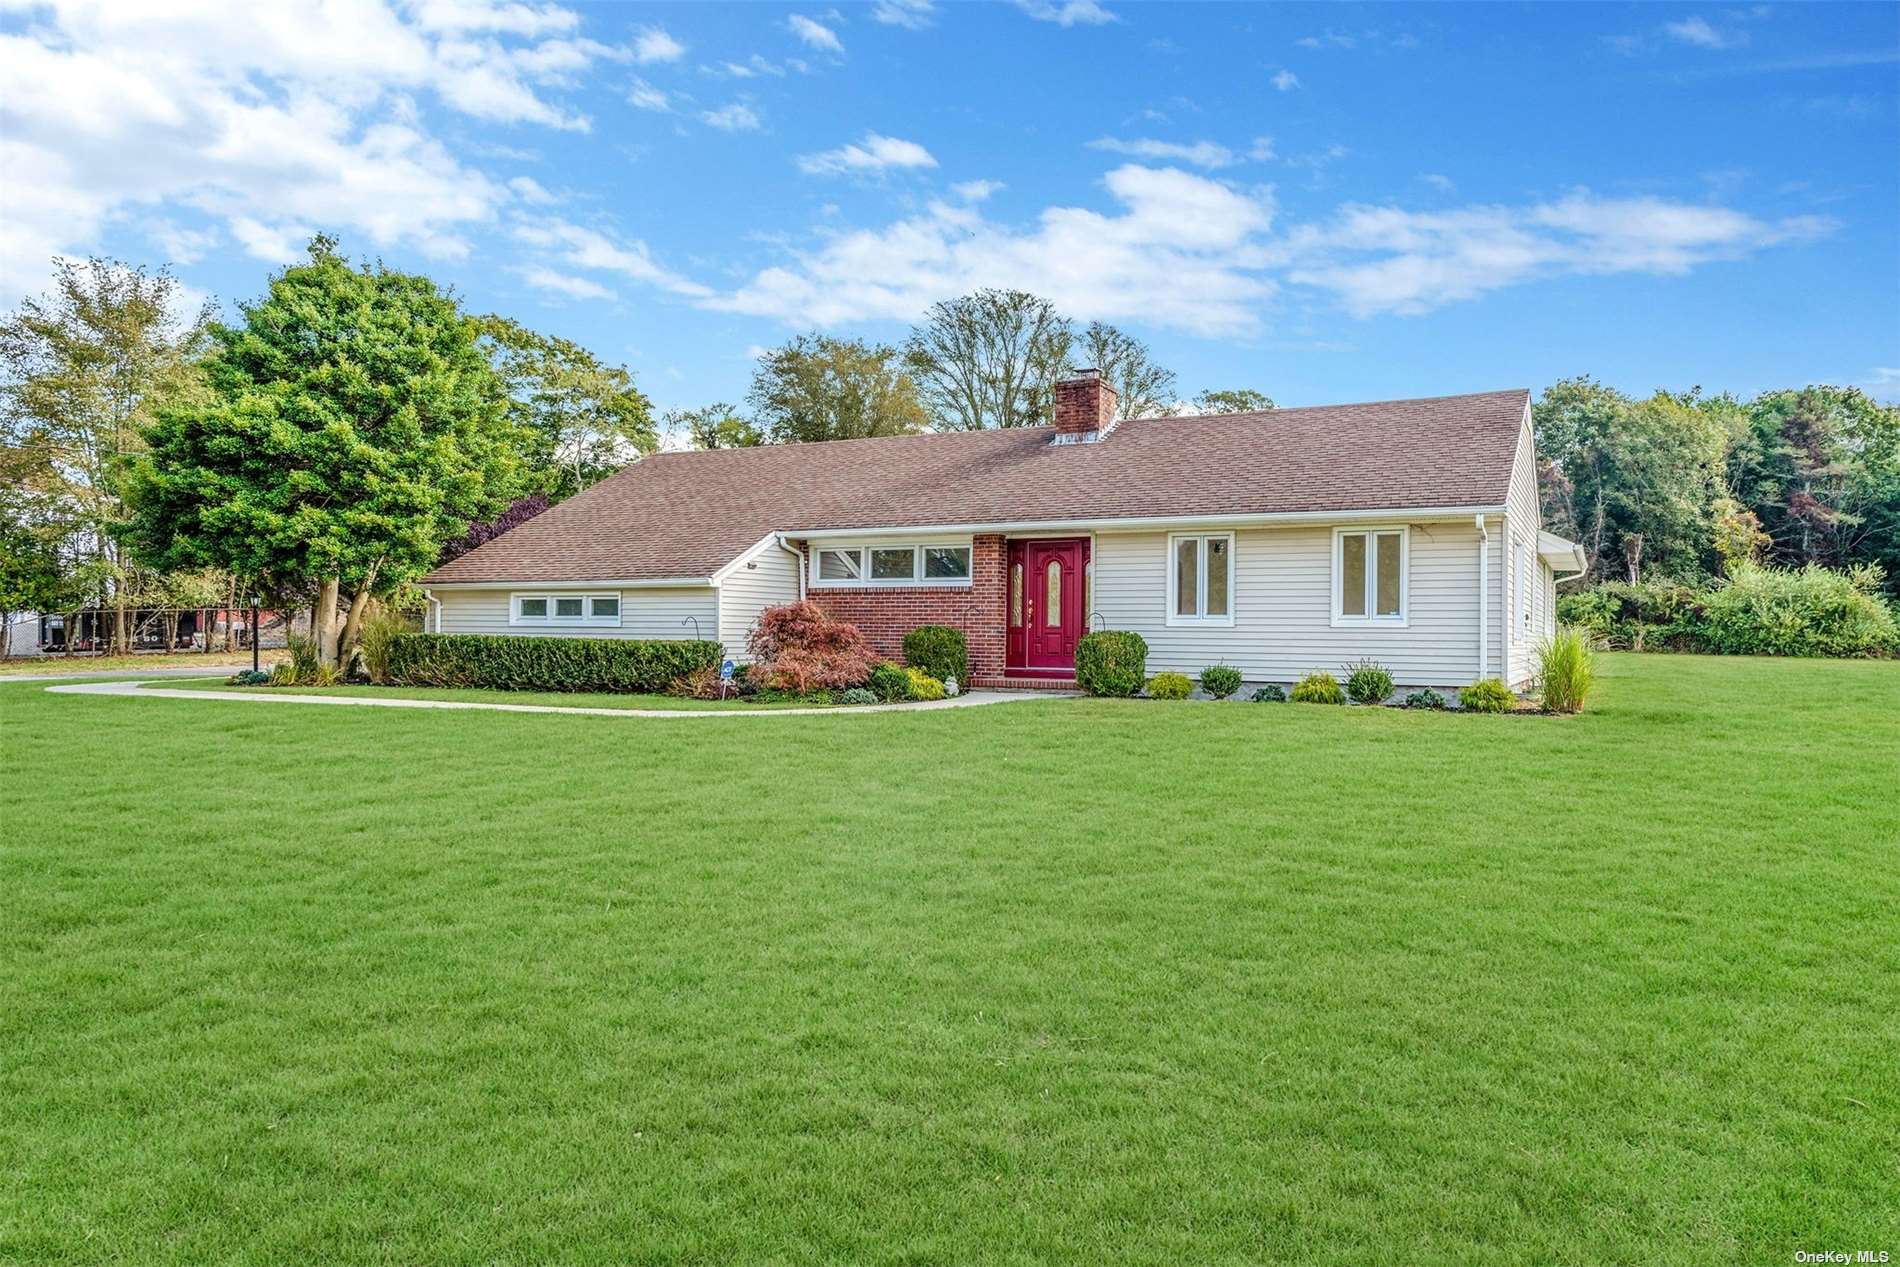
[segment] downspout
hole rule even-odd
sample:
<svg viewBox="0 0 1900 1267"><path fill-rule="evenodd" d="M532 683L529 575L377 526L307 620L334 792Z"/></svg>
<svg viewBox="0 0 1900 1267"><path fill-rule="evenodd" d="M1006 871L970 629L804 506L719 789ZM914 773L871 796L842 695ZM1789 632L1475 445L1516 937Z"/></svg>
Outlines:
<svg viewBox="0 0 1900 1267"><path fill-rule="evenodd" d="M424 632L441 633L441 605L430 590L424 588L422 592L428 605L428 614L425 618L425 627Z"/></svg>
<svg viewBox="0 0 1900 1267"><path fill-rule="evenodd" d="M781 534L775 538L779 547L794 556L798 579L798 598L802 603L807 597L806 585L807 580L805 555L802 550L789 544L786 537Z"/></svg>
<svg viewBox="0 0 1900 1267"><path fill-rule="evenodd" d="M1488 536L1483 515L1479 514L1474 519L1480 542L1478 578L1478 668L1475 680L1480 680L1487 676L1488 660Z"/></svg>

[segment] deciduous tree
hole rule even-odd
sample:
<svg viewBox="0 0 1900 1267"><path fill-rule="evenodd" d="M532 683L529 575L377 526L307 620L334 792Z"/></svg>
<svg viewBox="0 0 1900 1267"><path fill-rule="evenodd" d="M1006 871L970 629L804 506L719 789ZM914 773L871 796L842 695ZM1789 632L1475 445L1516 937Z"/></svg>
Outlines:
<svg viewBox="0 0 1900 1267"><path fill-rule="evenodd" d="M929 420L920 398L917 384L896 349L883 345L819 335L801 336L760 356L748 396L757 424L774 443L801 443L907 434L923 430Z"/></svg>
<svg viewBox="0 0 1900 1267"><path fill-rule="evenodd" d="M1210 389L1199 393L1193 400L1198 414L1223 414L1266 411L1276 408L1275 402L1264 393L1251 389Z"/></svg>
<svg viewBox="0 0 1900 1267"><path fill-rule="evenodd" d="M684 436L695 449L718 449L754 447L767 443L767 436L753 421L740 414L735 406L726 402L716 402L694 410L678 409L669 411L664 419L669 433Z"/></svg>
<svg viewBox="0 0 1900 1267"><path fill-rule="evenodd" d="M937 430L972 430L1040 425L1053 421L1053 385L1070 366L1073 338L1068 324L1049 301L1022 291L988 289L933 305L905 344L905 361L918 382L933 425Z"/></svg>
<svg viewBox="0 0 1900 1267"><path fill-rule="evenodd" d="M606 364L585 348L568 340L532 331L507 318L491 315L480 319L483 346L495 370L507 387L508 415L525 436L526 454L535 479L556 502L570 496L658 446L649 399L636 387L630 370Z"/></svg>
<svg viewBox="0 0 1900 1267"><path fill-rule="evenodd" d="M164 409L146 434L150 445L131 488L136 515L128 537L147 558L168 569L215 565L262 580L276 594L314 591L313 622L321 658L331 665L346 657L368 598L414 580L433 566L445 541L501 511L519 492L524 474L504 388L478 344L479 325L426 278L382 267L354 267L322 236L311 243L309 259L274 276L264 299L244 306L240 323L215 326L206 369L212 393L207 401ZM349 594L348 615L339 634L336 626L339 595Z"/></svg>
<svg viewBox="0 0 1900 1267"><path fill-rule="evenodd" d="M1176 377L1173 372L1155 363L1148 347L1141 341L1113 326L1091 321L1081 334L1074 354L1077 360L1097 370L1117 393L1117 415L1121 419L1164 416L1174 405Z"/></svg>

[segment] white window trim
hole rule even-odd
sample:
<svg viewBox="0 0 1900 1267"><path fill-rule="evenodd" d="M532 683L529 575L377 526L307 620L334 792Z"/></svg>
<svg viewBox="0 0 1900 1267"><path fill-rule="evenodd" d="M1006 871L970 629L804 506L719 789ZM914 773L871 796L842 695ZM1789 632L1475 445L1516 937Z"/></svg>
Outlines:
<svg viewBox="0 0 1900 1267"><path fill-rule="evenodd" d="M974 557L973 538L908 541L904 540L868 539L861 541L813 543L808 566L808 587L820 589L931 588L971 588L974 578ZM971 560L967 576L960 578L924 578L924 551L934 548L960 549L967 552ZM912 574L907 579L873 578L870 574L870 551L875 550L906 550L912 551ZM826 579L819 576L819 561L823 553L834 551L854 553L858 556L860 575L857 579Z"/></svg>
<svg viewBox="0 0 1900 1267"><path fill-rule="evenodd" d="M1404 524L1356 525L1349 527L1336 527L1333 532L1331 574L1331 626L1337 628L1406 628L1409 622L1409 526ZM1373 540L1377 535L1397 533L1400 540L1399 611L1396 616L1373 614L1376 608L1377 564ZM1343 615L1343 540L1350 535L1365 535L1368 539L1365 604L1368 615L1363 616Z"/></svg>
<svg viewBox="0 0 1900 1267"><path fill-rule="evenodd" d="M622 626L625 610L625 595L612 591L580 592L564 591L522 591L509 593L510 626L618 628ZM582 602L582 615L578 617L559 617L554 615L556 598L565 599L579 598ZM593 601L602 598L613 598L618 603L614 618L592 616ZM548 615L542 617L522 616L521 609L522 600L546 600Z"/></svg>
<svg viewBox="0 0 1900 1267"><path fill-rule="evenodd" d="M1237 549L1235 534L1228 532L1185 532L1168 534L1165 567L1167 577L1166 622L1167 626L1220 627L1233 627L1235 620L1236 596L1235 592ZM1177 614L1178 582L1176 564L1177 542L1190 538L1203 543L1197 550L1197 597L1201 606L1205 607L1208 551L1204 546L1207 540L1222 539L1226 540L1228 612L1223 616L1189 616Z"/></svg>

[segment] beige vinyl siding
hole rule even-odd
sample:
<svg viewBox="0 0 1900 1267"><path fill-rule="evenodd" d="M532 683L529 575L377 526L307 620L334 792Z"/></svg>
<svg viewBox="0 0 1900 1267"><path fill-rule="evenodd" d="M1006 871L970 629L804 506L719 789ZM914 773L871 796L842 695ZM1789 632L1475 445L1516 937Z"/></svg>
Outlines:
<svg viewBox="0 0 1900 1267"><path fill-rule="evenodd" d="M795 602L799 592L797 559L774 541L743 562L721 582L719 593L719 636L727 657L738 663L747 663L747 641L760 613L768 607Z"/></svg>
<svg viewBox="0 0 1900 1267"><path fill-rule="evenodd" d="M440 606L440 632L495 635L661 639L693 638L694 632L686 617L697 617L701 636L715 638L718 621L717 591L710 587L677 587L614 590L607 587L585 593L619 593L621 600L621 621L617 627L596 625L514 625L510 623L511 593L578 593L574 590L538 590L528 584L516 589L431 589Z"/></svg>
<svg viewBox="0 0 1900 1267"><path fill-rule="evenodd" d="M1336 628L1332 624L1332 524L1239 530L1235 535L1234 624L1230 627L1167 625L1168 533L1097 533L1094 549L1094 608L1108 627L1138 631L1150 645L1149 672L1177 671L1193 675L1218 662L1233 665L1250 681L1288 682L1316 669L1338 673L1340 665L1367 655L1386 665L1400 685L1461 685L1475 679L1478 650L1477 588L1479 541L1475 524L1465 521L1410 524L1407 627ZM1489 649L1495 665L1499 651L1495 629ZM1496 613L1497 592L1494 574L1491 612ZM1500 521L1491 520L1494 544Z"/></svg>
<svg viewBox="0 0 1900 1267"><path fill-rule="evenodd" d="M1546 633L1543 574L1546 570L1537 551L1541 521L1541 510L1537 486L1533 440L1528 413L1520 435L1506 506L1506 529L1512 551L1509 574L1511 603L1507 608L1510 637L1507 681L1514 687L1523 685L1535 671L1537 645ZM1528 627L1519 618L1514 599L1520 576L1528 586L1525 601L1530 617ZM1520 573L1516 564L1518 550L1523 551L1526 564Z"/></svg>

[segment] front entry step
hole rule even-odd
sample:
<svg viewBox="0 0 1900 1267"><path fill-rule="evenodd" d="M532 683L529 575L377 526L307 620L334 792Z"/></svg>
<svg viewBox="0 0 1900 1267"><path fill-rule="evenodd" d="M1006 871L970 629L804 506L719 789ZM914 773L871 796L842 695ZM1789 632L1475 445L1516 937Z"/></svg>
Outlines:
<svg viewBox="0 0 1900 1267"><path fill-rule="evenodd" d="M997 677L973 677L971 687L978 689L1039 690L1073 691L1078 688L1074 677L1050 677L1046 676L1018 677L1008 675Z"/></svg>

